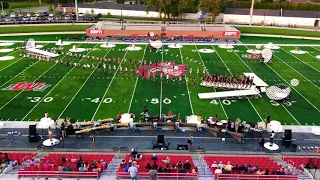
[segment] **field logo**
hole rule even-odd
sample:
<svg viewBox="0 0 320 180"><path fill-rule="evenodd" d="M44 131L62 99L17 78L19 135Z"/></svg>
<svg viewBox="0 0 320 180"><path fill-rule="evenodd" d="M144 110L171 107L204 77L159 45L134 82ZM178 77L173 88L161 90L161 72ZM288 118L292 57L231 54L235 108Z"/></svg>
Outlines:
<svg viewBox="0 0 320 180"><path fill-rule="evenodd" d="M19 83L9 85L8 87L2 89L2 90L15 91L23 90L26 91L42 91L46 89L52 85L47 84L43 82L36 82L38 83L32 82L17 82Z"/></svg>
<svg viewBox="0 0 320 180"><path fill-rule="evenodd" d="M260 59L263 57L259 54L242 54L242 58L255 59Z"/></svg>
<svg viewBox="0 0 320 180"><path fill-rule="evenodd" d="M142 66L139 68L138 69L140 75L144 77L147 77L155 75L161 76L159 75L162 74L164 78L167 74L168 74L170 78L178 77L182 76L186 74L186 64L176 64L172 62L161 62L159 63L154 64L143 66Z"/></svg>
<svg viewBox="0 0 320 180"><path fill-rule="evenodd" d="M239 35L237 31L225 31L224 34L224 36L238 36Z"/></svg>
<svg viewBox="0 0 320 180"><path fill-rule="evenodd" d="M103 34L103 30L89 30L89 34L93 35L94 33L96 35Z"/></svg>

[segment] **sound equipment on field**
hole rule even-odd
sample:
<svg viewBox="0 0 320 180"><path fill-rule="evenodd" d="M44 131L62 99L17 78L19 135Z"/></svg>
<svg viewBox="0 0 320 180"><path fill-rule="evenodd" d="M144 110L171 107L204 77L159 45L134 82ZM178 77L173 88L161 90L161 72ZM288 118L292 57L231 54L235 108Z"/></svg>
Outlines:
<svg viewBox="0 0 320 180"><path fill-rule="evenodd" d="M188 145L186 145L178 144L177 146L177 150L189 150Z"/></svg>
<svg viewBox="0 0 320 180"><path fill-rule="evenodd" d="M164 144L164 135L158 135L157 139L157 143L160 144Z"/></svg>
<svg viewBox="0 0 320 180"><path fill-rule="evenodd" d="M153 149L166 150L167 150L170 144L171 143L166 143L164 137L164 135L158 135L157 138L157 140L155 144L153 144Z"/></svg>
<svg viewBox="0 0 320 180"><path fill-rule="evenodd" d="M283 145L286 147L290 147L292 142L292 130L290 129L285 129L284 136L284 140Z"/></svg>
<svg viewBox="0 0 320 180"><path fill-rule="evenodd" d="M320 23L319 24L320 21L319 20L315 20L314 25L316 27L318 27Z"/></svg>
<svg viewBox="0 0 320 180"><path fill-rule="evenodd" d="M38 136L36 128L36 125L29 125L29 136L28 136L30 144L31 143L38 142Z"/></svg>

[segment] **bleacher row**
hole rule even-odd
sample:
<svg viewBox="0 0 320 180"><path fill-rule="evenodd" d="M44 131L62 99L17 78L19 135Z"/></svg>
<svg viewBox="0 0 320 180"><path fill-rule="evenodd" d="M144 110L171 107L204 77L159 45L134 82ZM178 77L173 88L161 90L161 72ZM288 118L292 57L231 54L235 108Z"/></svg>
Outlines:
<svg viewBox="0 0 320 180"><path fill-rule="evenodd" d="M100 173L96 172L81 172L74 166L76 166L75 162L69 161L73 158L78 158L81 156L85 162L91 163L94 161L100 161L101 159L108 164L114 159L114 154L96 154L74 153L66 153L62 154L58 153L50 153L39 160L42 162L49 162L55 166L49 169L41 168L37 168L31 165L26 165L21 169L18 170L18 177L36 177L40 176L57 177L58 174L61 177L73 177L77 178L82 177L92 177L96 178L100 176ZM255 157L251 156L204 156L204 159L210 169L212 164L215 160L218 164L221 160L225 164L229 161L231 165L250 164L263 169L276 170L282 167L267 156L259 156ZM166 167L163 161L167 157L171 158L170 164L177 164L180 160L183 164L187 159L191 165L192 170L195 166L190 155L157 155L159 159L155 162L160 166ZM36 156L36 153L18 153L10 152L5 154L7 154L10 161L14 161L17 160L19 166L24 162L28 162ZM236 177L239 179L269 179L264 177L264 175L256 175L240 174L243 172L237 171L233 171L229 174L225 174L219 175L219 179L230 179L230 177ZM152 155L143 154L141 160L136 162L139 167L139 177L148 177L148 171L145 167L147 163L154 164L151 159ZM187 173L177 173L175 170L170 173L159 173L159 178L168 178L172 177L179 178L197 178L198 174L191 173L191 171ZM310 157L284 157L283 160L298 168L303 164L310 162ZM58 166L61 165L61 157L67 158L67 161L63 163L68 165L74 169L73 171L58 171ZM117 177L127 179L130 177L128 173L123 173L123 167L119 167L117 171ZM282 178L289 179L297 179L298 175L288 176L286 175ZM312 163L319 165L320 158L312 158ZM128 162L130 158L129 154L123 158ZM3 160L4 152L0 156L1 160ZM272 176L267 176L272 179Z"/></svg>

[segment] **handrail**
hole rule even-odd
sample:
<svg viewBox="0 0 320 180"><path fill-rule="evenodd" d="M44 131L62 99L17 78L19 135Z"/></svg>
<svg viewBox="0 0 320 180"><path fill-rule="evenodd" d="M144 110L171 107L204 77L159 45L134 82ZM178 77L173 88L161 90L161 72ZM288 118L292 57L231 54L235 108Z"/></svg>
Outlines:
<svg viewBox="0 0 320 180"><path fill-rule="evenodd" d="M37 176L38 178L41 176L56 176L57 178L62 177L77 177L78 180L79 178L80 177L97 177L95 178L99 179L99 172L84 172L66 171L24 171L18 170L18 177L23 176Z"/></svg>
<svg viewBox="0 0 320 180"><path fill-rule="evenodd" d="M248 180L252 179L257 180L298 180L298 175L255 175L237 174L220 174L216 176L219 178L217 179L244 179Z"/></svg>

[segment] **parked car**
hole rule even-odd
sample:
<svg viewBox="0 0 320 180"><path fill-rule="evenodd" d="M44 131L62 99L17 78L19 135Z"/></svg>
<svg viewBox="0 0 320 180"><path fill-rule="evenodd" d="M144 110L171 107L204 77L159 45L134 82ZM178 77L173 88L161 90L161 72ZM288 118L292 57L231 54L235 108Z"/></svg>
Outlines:
<svg viewBox="0 0 320 180"><path fill-rule="evenodd" d="M40 16L40 13L39 12L35 12L35 16L38 17Z"/></svg>
<svg viewBox="0 0 320 180"><path fill-rule="evenodd" d="M11 13L10 16L11 18L15 18L16 17L15 13Z"/></svg>
<svg viewBox="0 0 320 180"><path fill-rule="evenodd" d="M50 15L46 12L43 12L43 16L46 17Z"/></svg>
<svg viewBox="0 0 320 180"><path fill-rule="evenodd" d="M10 17L6 17L5 20L5 22L11 22L11 18Z"/></svg>
<svg viewBox="0 0 320 180"><path fill-rule="evenodd" d="M24 21L29 21L29 17L27 16L25 16L21 19Z"/></svg>
<svg viewBox="0 0 320 180"><path fill-rule="evenodd" d="M53 21L57 18L52 14L50 14L48 18L49 21Z"/></svg>
<svg viewBox="0 0 320 180"><path fill-rule="evenodd" d="M68 15L65 15L64 19L66 20L70 20L71 19L70 15L66 14Z"/></svg>
<svg viewBox="0 0 320 180"><path fill-rule="evenodd" d="M38 17L34 16L32 16L31 19L31 21L37 21L38 19Z"/></svg>
<svg viewBox="0 0 320 180"><path fill-rule="evenodd" d="M89 19L89 21L95 21L95 18L92 16L90 16Z"/></svg>
<svg viewBox="0 0 320 180"><path fill-rule="evenodd" d="M78 17L83 17L84 15L84 13L80 13L79 12Z"/></svg>
<svg viewBox="0 0 320 180"><path fill-rule="evenodd" d="M25 16L21 13L19 13L18 15L19 17L23 17Z"/></svg>
<svg viewBox="0 0 320 180"><path fill-rule="evenodd" d="M29 13L27 13L27 17L31 17L31 14Z"/></svg>

